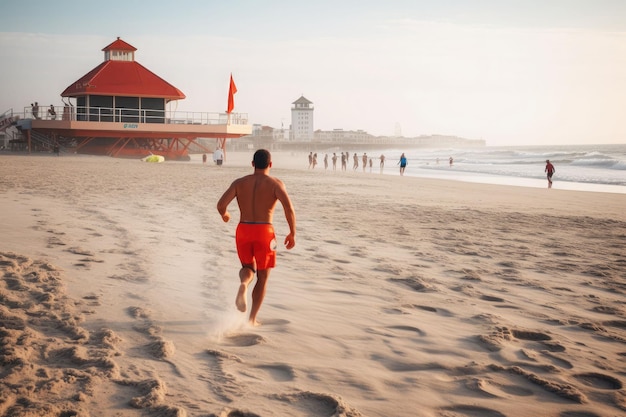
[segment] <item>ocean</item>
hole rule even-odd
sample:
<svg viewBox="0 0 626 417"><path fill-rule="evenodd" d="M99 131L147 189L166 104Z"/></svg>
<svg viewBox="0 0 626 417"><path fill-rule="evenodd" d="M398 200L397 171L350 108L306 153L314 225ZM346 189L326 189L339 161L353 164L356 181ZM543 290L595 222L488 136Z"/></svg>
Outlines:
<svg viewBox="0 0 626 417"><path fill-rule="evenodd" d="M397 164L402 152L407 156L408 162L405 175L419 177L439 178L471 182L547 188L547 179L544 171L547 158L556 168L553 180L553 189L560 189L620 193L626 193L626 144L609 145L545 146L511 147L491 147L456 149L411 149L407 150L389 149L378 151L368 151L368 155L373 158L373 172L377 172L380 153L384 154L386 158L384 174L398 175L399 169ZM453 165L449 164L449 157L453 157Z"/></svg>

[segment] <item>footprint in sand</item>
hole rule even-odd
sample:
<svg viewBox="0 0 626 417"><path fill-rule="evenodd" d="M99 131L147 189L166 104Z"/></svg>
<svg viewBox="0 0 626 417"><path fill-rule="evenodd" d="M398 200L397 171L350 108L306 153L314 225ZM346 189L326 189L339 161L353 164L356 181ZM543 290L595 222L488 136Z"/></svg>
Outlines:
<svg viewBox="0 0 626 417"><path fill-rule="evenodd" d="M521 340L535 342L539 343L543 349L545 349L551 352L560 352L565 350L558 342L554 342L548 334L528 330L514 329L510 329L506 327L496 327L494 331L491 334L478 336L478 340L490 351L499 351L503 348L505 344L515 342L516 339Z"/></svg>
<svg viewBox="0 0 626 417"><path fill-rule="evenodd" d="M553 339L547 334L538 332L523 330L512 329L511 332L514 337L518 339L533 341L545 341Z"/></svg>
<svg viewBox="0 0 626 417"><path fill-rule="evenodd" d="M560 414L559 413L559 417L602 417L602 416L596 413L587 411L565 411Z"/></svg>
<svg viewBox="0 0 626 417"><path fill-rule="evenodd" d="M598 373L583 373L581 374L574 375L575 378L581 382L586 385L597 389L606 390L619 390L623 388L623 385L621 381L611 376Z"/></svg>
<svg viewBox="0 0 626 417"><path fill-rule="evenodd" d="M243 333L241 334L236 334L224 337L224 339L227 345L241 347L253 346L259 344L267 342L261 335L250 333Z"/></svg>
<svg viewBox="0 0 626 417"><path fill-rule="evenodd" d="M307 391L302 391L291 394L277 394L272 396L273 398L288 404L290 408L294 408L298 410L305 411L315 410L315 415L321 417L326 416L330 417L339 415L354 416L362 415L359 411L351 407L340 397L329 394L318 393Z"/></svg>
<svg viewBox="0 0 626 417"><path fill-rule="evenodd" d="M391 329L405 331L416 334L420 336L426 336L426 333L420 329L412 326L398 325L396 326L390 326L387 328Z"/></svg>
<svg viewBox="0 0 626 417"><path fill-rule="evenodd" d="M295 378L295 372L292 366L281 364L274 364L272 365L260 365L255 368L266 371L271 377L274 381L283 382L293 381Z"/></svg>
<svg viewBox="0 0 626 417"><path fill-rule="evenodd" d="M440 410L449 411L455 413L454 415L473 417L506 417L506 415L496 410L491 409L479 406L469 405L453 405L455 406L444 407Z"/></svg>
<svg viewBox="0 0 626 417"><path fill-rule="evenodd" d="M465 383L466 387L471 390L479 393L487 397L496 398L507 398L511 396L529 396L533 395L533 391L519 386L500 384L480 378L473 378Z"/></svg>
<svg viewBox="0 0 626 417"><path fill-rule="evenodd" d="M610 320L612 321L607 321L602 323L603 326L615 327L619 328L624 329L626 330L626 321L624 320Z"/></svg>
<svg viewBox="0 0 626 417"><path fill-rule="evenodd" d="M150 318L151 314L151 312L147 309L145 309L141 307L132 306L127 308L127 311L130 316L134 318L141 318L145 319Z"/></svg>
<svg viewBox="0 0 626 417"><path fill-rule="evenodd" d="M437 312L437 308L428 306L416 305L414 305L414 307L420 309L431 312L435 313Z"/></svg>
<svg viewBox="0 0 626 417"><path fill-rule="evenodd" d="M448 317L454 317L453 313L446 309L438 308L430 306L412 304L410 307L430 312L435 313L441 316Z"/></svg>
<svg viewBox="0 0 626 417"><path fill-rule="evenodd" d="M503 302L506 301L502 298L494 296L486 295L482 295L480 298L483 300L491 302Z"/></svg>
<svg viewBox="0 0 626 417"><path fill-rule="evenodd" d="M592 311L603 314L612 315L618 315L622 313L622 310L618 308L609 306L597 306L593 308L592 307Z"/></svg>

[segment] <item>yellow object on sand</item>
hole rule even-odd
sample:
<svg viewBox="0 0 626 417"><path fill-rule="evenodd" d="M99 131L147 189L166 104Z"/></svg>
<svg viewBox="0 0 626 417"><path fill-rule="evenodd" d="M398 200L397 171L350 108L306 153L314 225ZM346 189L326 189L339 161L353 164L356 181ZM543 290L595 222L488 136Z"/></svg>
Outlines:
<svg viewBox="0 0 626 417"><path fill-rule="evenodd" d="M164 161L165 159L163 156L159 155L150 155L142 159L142 161L147 162L155 162L159 163Z"/></svg>

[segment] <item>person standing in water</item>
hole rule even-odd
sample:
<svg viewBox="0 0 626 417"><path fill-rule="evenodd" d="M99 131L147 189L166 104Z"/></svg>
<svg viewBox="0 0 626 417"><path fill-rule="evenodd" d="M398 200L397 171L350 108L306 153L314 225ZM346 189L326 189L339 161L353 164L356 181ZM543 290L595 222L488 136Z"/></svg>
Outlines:
<svg viewBox="0 0 626 417"><path fill-rule="evenodd" d="M225 223L231 219L227 207L233 199L237 199L240 212L240 219L236 232L236 243L238 256L242 266L239 272L240 284L236 299L236 306L241 313L247 311L247 290L256 272L257 280L252 293L252 304L250 312L249 321L254 326L259 325L257 315L265 296L267 283L271 268L275 267L276 253L276 239L272 223L274 210L277 200L282 204L285 216L289 227L289 233L283 241L287 249L291 249L295 246L296 224L296 217L293 205L282 181L268 174L272 166L271 155L269 151L261 149L255 152L252 162L254 173L235 180L223 194L217 204L217 209Z"/></svg>
<svg viewBox="0 0 626 417"><path fill-rule="evenodd" d="M546 160L546 166L544 171L547 173L548 184L548 188L551 188L552 186L552 177L555 171L555 168L552 163L548 160Z"/></svg>
<svg viewBox="0 0 626 417"><path fill-rule="evenodd" d="M398 163L400 166L400 175L403 176L407 165L407 159L404 153L402 153L400 159Z"/></svg>

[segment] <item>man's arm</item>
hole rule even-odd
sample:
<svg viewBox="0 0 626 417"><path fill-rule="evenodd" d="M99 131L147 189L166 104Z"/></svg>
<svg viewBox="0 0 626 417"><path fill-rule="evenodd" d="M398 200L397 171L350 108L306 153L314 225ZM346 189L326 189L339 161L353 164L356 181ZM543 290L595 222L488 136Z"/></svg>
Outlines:
<svg viewBox="0 0 626 417"><path fill-rule="evenodd" d="M287 249L291 249L295 246L296 224L296 219L295 210L289 196L283 183L279 181L276 193L276 197L281 203L283 207L285 216L290 230L290 232L285 238L284 243Z"/></svg>
<svg viewBox="0 0 626 417"><path fill-rule="evenodd" d="M230 214L227 210L227 208L230 203L236 196L236 189L235 182L233 182L230 187L226 190L219 200L217 204L217 209L222 218L224 222L228 222L230 219Z"/></svg>

